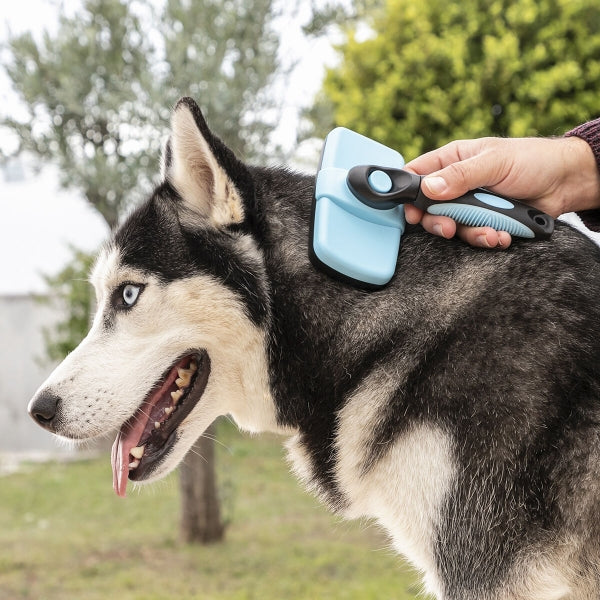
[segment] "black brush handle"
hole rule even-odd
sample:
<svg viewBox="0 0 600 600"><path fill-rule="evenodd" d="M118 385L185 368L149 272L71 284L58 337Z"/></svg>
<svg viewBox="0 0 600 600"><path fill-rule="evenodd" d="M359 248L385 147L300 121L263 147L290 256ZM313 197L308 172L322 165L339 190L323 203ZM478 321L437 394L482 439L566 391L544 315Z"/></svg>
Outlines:
<svg viewBox="0 0 600 600"><path fill-rule="evenodd" d="M444 201L432 200L421 191L421 181L423 177L404 170L370 165L359 165L350 169L347 178L348 186L356 198L373 209L382 210L389 209L399 204L410 203L430 214L446 216L464 225L477 227L488 226L500 231L506 231L513 236L540 240L549 239L554 229L554 219L540 210L514 199L491 192L483 188L474 189L456 199Z"/></svg>

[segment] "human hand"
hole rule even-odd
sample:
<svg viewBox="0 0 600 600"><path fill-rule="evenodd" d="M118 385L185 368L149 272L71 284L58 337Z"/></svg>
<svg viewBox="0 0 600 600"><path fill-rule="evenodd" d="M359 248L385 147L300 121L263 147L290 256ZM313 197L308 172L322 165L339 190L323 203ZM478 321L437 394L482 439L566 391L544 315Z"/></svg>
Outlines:
<svg viewBox="0 0 600 600"><path fill-rule="evenodd" d="M436 150L427 153L406 164L406 170L423 175L422 191L433 200L450 200L478 187L521 200L554 217L567 212L600 208L600 176L592 150L585 141L577 137L551 138L488 138L454 141ZM420 222L428 232L447 238L456 235L471 245L488 248L507 248L511 242L510 234L487 227L470 227L458 224L449 217L431 215L409 204L405 204L406 221L414 225Z"/></svg>

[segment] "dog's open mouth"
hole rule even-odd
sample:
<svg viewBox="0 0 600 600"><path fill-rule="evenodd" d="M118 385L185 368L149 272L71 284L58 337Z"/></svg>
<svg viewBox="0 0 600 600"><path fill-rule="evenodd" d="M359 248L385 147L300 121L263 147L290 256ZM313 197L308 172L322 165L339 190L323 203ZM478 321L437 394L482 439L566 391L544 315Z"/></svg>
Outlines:
<svg viewBox="0 0 600 600"><path fill-rule="evenodd" d="M139 408L122 426L113 445L112 452L113 487L118 496L124 497L128 479L142 480L154 470L154 466L163 459L176 440L178 427L189 414L200 399L205 389L210 371L210 362L207 352L203 350L187 354L177 360L150 392Z"/></svg>

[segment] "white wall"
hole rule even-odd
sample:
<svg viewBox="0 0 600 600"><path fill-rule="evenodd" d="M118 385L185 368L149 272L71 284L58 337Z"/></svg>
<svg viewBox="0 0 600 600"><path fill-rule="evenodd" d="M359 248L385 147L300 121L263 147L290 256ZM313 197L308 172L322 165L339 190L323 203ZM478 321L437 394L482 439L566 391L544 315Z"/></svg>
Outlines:
<svg viewBox="0 0 600 600"><path fill-rule="evenodd" d="M16 162L0 170L0 295L44 293L48 290L41 274L53 275L60 271L73 257L70 246L89 252L96 251L108 234L108 227L100 215L75 192L68 192L58 188L58 174L56 169L48 166L38 173L34 173L32 165L26 162Z"/></svg>

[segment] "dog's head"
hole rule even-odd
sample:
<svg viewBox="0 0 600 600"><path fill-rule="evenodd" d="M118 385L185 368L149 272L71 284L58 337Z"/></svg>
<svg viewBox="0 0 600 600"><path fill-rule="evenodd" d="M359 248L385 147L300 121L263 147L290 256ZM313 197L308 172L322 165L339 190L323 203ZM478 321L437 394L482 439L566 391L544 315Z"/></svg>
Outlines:
<svg viewBox="0 0 600 600"><path fill-rule="evenodd" d="M100 253L91 278L97 294L97 311L89 334L50 376L28 405L31 416L41 425L63 438L86 440L118 431L112 453L114 489L123 496L128 478L137 481L157 479L173 469L216 416L230 413L242 427L252 430L276 428L276 416L269 392L265 334L269 318L269 301L263 262L254 233L259 225L251 172L210 132L200 111L192 99L182 99L174 109L171 136L164 158L164 180L148 200L126 219Z"/></svg>

